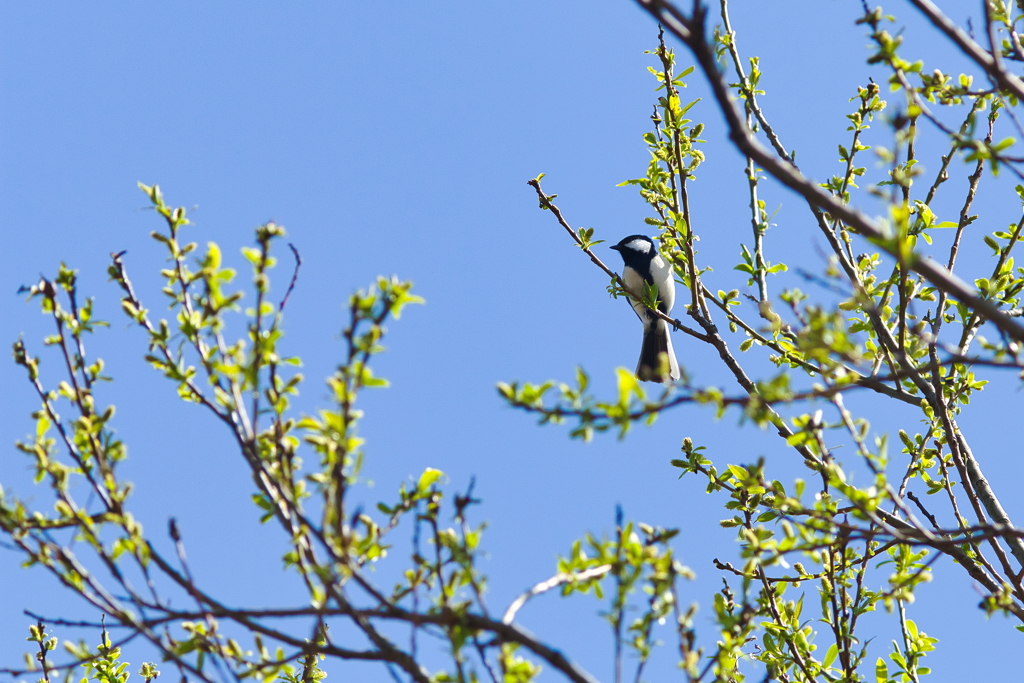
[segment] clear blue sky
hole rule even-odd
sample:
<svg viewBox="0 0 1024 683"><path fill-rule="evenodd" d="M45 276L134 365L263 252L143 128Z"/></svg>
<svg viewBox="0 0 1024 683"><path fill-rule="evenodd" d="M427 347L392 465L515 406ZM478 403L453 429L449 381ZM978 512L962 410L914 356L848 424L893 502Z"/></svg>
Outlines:
<svg viewBox="0 0 1024 683"><path fill-rule="evenodd" d="M540 172L572 224L594 227L609 242L644 229L645 206L634 191L615 184L643 174L654 81L646 70L657 33L653 22L628 0L517 2L379 3L2 3L0 12L0 341L11 344L20 333L38 354L46 320L15 291L65 262L80 270L82 289L96 297L99 316L114 323L88 344L117 380L100 397L118 406L115 427L130 449L123 476L135 482L134 514L163 543L168 516L178 518L198 581L234 605L280 605L300 595L296 578L279 570L284 545L275 528L258 528L246 468L218 423L176 398L174 388L142 360L146 340L126 323L105 272L110 253L127 249L127 266L151 310L160 310L162 251L147 235L158 226L135 182L160 183L169 202L194 207L191 240L218 242L237 265L255 226L270 219L285 225L305 264L287 315L287 350L303 357L307 381L297 407L309 413L328 399L322 382L341 355L342 302L381 273L412 279L427 302L393 324L377 369L393 387L366 397L367 476L375 485L357 494L370 507L428 465L448 473L452 492L477 477L478 518L487 520L491 603L499 606L555 571L555 558L587 531L608 532L618 503L630 518L684 529L676 547L699 576L683 596L706 605L697 625L709 621L711 593L720 586L710 558L735 559L732 532L718 528L722 499L705 496L699 480L678 480L668 462L688 435L722 464L791 458L776 436L696 408L679 409L620 443L610 436L584 445L503 406L494 389L496 381L570 379L578 363L591 372L598 392L611 391L615 367L635 365L641 330L625 302L607 298L605 277L582 257L524 184ZM853 24L860 7L854 0L761 2L731 2L744 54L761 56L768 113L806 170L819 178L837 171L835 144L846 141L848 99L868 76L864 29ZM1020 666L1000 653L1020 636L1004 618L985 619L970 582L947 562L910 612L921 628L942 641L929 662L942 680L999 678ZM729 146L708 100L690 112L707 123L707 156L692 196L702 258L716 266L708 284L726 290L745 284L732 267L749 232L742 162ZM611 637L593 599L546 596L521 612L525 626L556 643L602 679L610 679ZM96 618L46 576L19 568L15 554L0 550L0 666L19 663L28 621L20 610ZM19 367L0 362L0 481L13 493L31 497L27 462L12 443L31 431L35 400ZM1019 394L1009 391L990 397L963 421L985 466L1007 481L1024 475L1020 462L998 446L1020 442ZM781 209L769 234L768 257L819 272L822 265L808 213L794 195L768 188L768 210ZM679 359L699 381L731 387L708 351L677 337ZM905 21L913 53L954 71L961 62L918 22ZM977 207L1008 223L1020 209L985 185ZM390 680L382 669L352 665L351 672L331 666L332 679ZM979 237L965 246L965 263L985 254ZM56 359L44 352L44 379L56 378ZM1024 508L1007 490L1003 503L1020 518ZM124 655L134 665L151 654L141 647ZM707 95L699 77L691 76L689 95ZM651 677L672 671L667 650ZM895 427L894 415L879 414L879 428ZM886 7L909 19L909 7Z"/></svg>

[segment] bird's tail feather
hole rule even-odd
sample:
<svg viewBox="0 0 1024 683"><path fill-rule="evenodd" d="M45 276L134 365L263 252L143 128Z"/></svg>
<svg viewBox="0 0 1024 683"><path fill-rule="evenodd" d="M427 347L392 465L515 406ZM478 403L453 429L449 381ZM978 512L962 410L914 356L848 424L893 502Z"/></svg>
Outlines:
<svg viewBox="0 0 1024 683"><path fill-rule="evenodd" d="M672 345L668 326L665 321L658 319L645 333L640 357L635 376L642 381L663 382L680 379L680 369Z"/></svg>

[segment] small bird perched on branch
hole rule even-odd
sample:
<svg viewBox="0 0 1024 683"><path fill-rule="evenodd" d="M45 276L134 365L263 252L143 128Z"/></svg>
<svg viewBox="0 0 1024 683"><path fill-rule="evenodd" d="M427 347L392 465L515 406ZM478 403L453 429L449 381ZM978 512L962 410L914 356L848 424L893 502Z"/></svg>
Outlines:
<svg viewBox="0 0 1024 683"><path fill-rule="evenodd" d="M644 296L645 285L656 288L657 309L667 315L672 311L675 295L673 269L658 252L652 240L644 235L630 235L609 248L619 252L624 262L623 280L627 289L639 296ZM669 323L657 316L640 301L630 298L633 309L643 323L644 333L642 348L635 375L642 381L663 382L680 379L679 366L671 343Z"/></svg>

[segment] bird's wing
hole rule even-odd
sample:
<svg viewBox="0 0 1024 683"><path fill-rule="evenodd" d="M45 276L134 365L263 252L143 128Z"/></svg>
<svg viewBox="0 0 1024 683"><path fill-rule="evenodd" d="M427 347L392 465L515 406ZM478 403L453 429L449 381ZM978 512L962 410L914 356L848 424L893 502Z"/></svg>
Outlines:
<svg viewBox="0 0 1024 683"><path fill-rule="evenodd" d="M645 281L634 268L626 266L623 272L623 280L626 288L635 293L639 296L643 296ZM648 311L642 302L631 298L629 300L634 311L644 324L646 329L650 322Z"/></svg>
<svg viewBox="0 0 1024 683"><path fill-rule="evenodd" d="M674 273L672 268L664 258L659 254L652 259L651 264L651 272L654 282L658 285L660 302L659 309L668 316L674 307L675 292Z"/></svg>

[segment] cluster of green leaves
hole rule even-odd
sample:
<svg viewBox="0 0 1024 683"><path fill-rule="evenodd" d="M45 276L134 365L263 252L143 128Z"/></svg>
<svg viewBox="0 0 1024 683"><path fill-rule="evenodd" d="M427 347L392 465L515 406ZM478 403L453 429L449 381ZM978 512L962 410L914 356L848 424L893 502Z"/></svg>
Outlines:
<svg viewBox="0 0 1024 683"><path fill-rule="evenodd" d="M125 580L116 563L127 556L144 576L149 571L150 553L140 525L126 508L132 485L117 479L117 467L127 456L127 449L108 425L114 414L114 406L97 407L95 392L98 383L110 379L103 375L103 360L88 361L85 350L85 336L107 324L94 318L91 298L80 304L77 292L77 272L62 264L54 280L45 279L28 289L29 299L39 299L42 311L53 321L56 331L43 342L56 349L66 376L50 389L43 382L39 358L32 356L20 338L13 346L14 361L23 367L42 405L32 416L37 421L33 439L16 443L18 448L31 458L37 484L46 483L52 496L52 512L36 507L20 497L0 492L0 527L25 557L26 566L41 565L95 606L131 622L134 618L117 598L106 592L66 542L73 538L85 544L85 548L104 560L104 565L124 586ZM81 491L80 483L99 509L95 512L72 491ZM64 403L73 417L64 420L60 414Z"/></svg>
<svg viewBox="0 0 1024 683"><path fill-rule="evenodd" d="M693 648L695 637L693 626L696 604L684 610L680 603L677 582L679 578L693 578L693 572L675 558L669 543L680 532L676 529L661 529L644 524L622 523L621 509L614 537L600 539L588 534L584 540L575 542L568 556L559 560L559 573L569 576L593 576L585 580L564 583L562 595L592 592L600 599L610 587L609 609L603 613L615 634L615 646L620 653L616 660L621 661L621 649L624 644L631 649L638 662L638 681L657 644L653 634L656 625L672 618L679 636L684 667L691 676L697 676L702 652ZM630 595L640 587L648 597L646 607L641 615L631 620L627 618Z"/></svg>
<svg viewBox="0 0 1024 683"><path fill-rule="evenodd" d="M681 258L672 261L678 272L683 273L682 284L692 289L697 271L693 258L696 253L690 228L690 218L686 192L686 181L696 178L695 172L705 158L704 153L696 146L705 142L700 136L704 129L704 123L695 123L685 116L699 102L700 97L683 105L679 89L686 88L685 77L694 71L693 67L686 68L680 74L675 73L675 55L662 40L657 49L652 52L659 60L662 69L647 67L659 82L657 90L665 93L657 99L652 117L654 130L643 135L651 157L644 177L624 181L620 186L633 186L638 188L641 196L654 210L655 215L644 218L647 224L656 228L664 254L680 254Z"/></svg>
<svg viewBox="0 0 1024 683"><path fill-rule="evenodd" d="M706 475L708 492L727 491L731 500L724 506L735 514L721 526L739 529L744 565L739 569L720 563L718 568L743 577L744 595L753 584L760 585L758 614L772 616L764 622L763 650L756 658L765 664L772 677L802 673L812 680L818 676L841 677L845 671L856 670L867 654L867 643L853 636L860 617L881 605L891 611L902 602L913 602L915 587L931 579L930 564L923 562L929 551L912 551L910 546L890 540L881 542L845 520L849 517L866 519L879 508L885 496L852 487L845 480L845 472L834 462L828 462L822 475L833 494L816 492L813 504L804 503L806 482L797 479L791 496L780 481L765 481L763 460L750 466L729 465L721 475L712 462L688 438L683 445L684 458L672 461L682 472ZM823 622L831 627L835 640L821 661L815 660L814 630L802 617L804 596L785 602L782 597L789 587L798 588L804 582L817 583ZM887 587L869 588L869 562L886 554L891 558L875 564L876 568L892 563L897 570L887 578ZM784 576L768 577L767 568L783 569ZM930 649L908 651L918 660ZM780 519L778 530L763 525ZM814 572L806 568L811 562L819 568ZM842 666L832 667L838 656Z"/></svg>
<svg viewBox="0 0 1024 683"><path fill-rule="evenodd" d="M879 87L873 81L866 86L858 87L858 94L850 101L859 100L860 105L857 110L846 117L851 121L847 131L852 131L854 135L849 148L842 145L838 146L840 162L847 165L844 174L835 176L821 185L847 202L851 201L849 189L858 187L854 178L865 175L866 167L855 165L856 156L861 152L869 150L871 146L863 144L861 137L869 128L875 114L884 111L887 103L879 98Z"/></svg>
<svg viewBox="0 0 1024 683"><path fill-rule="evenodd" d="M572 437L588 441L597 433L614 428L618 430L619 438L623 438L637 419L645 417L649 424L655 420L660 409L674 394L669 391L663 391L660 397L651 399L643 386L633 373L621 367L616 372L618 390L614 401L600 401L588 392L590 381L589 375L581 368L577 368L576 384L547 382L539 384L511 382L498 384L498 392L510 405L539 413L541 423L559 424L570 418L576 419L578 423L571 432ZM555 404L549 407L545 405L545 397L556 387L559 396Z"/></svg>
<svg viewBox="0 0 1024 683"><path fill-rule="evenodd" d="M785 263L772 264L763 260L759 263L746 245L741 244L741 255L742 261L736 265L733 269L750 275L746 285L753 285L761 274L774 274L785 272L788 268ZM764 233L768 228L768 216L764 209L763 200L758 205L757 211L761 219L758 223L758 230ZM720 299L725 303L729 301L720 295Z"/></svg>
<svg viewBox="0 0 1024 683"><path fill-rule="evenodd" d="M121 647L113 645L105 627L101 627L101 636L100 643L94 650L84 641L75 642L65 641L65 649L77 660L84 674L79 683L126 683L130 676L129 663L121 661ZM30 654L26 654L26 672L41 671L42 676L38 683L51 683L51 676L59 672L58 668L47 660L48 654L58 648L59 639L47 630L42 621L29 627L29 636L26 640L37 644L38 650L34 657ZM151 683L161 674L154 663L144 662L138 672L146 683ZM75 670L75 666L65 666L65 682L71 682Z"/></svg>

